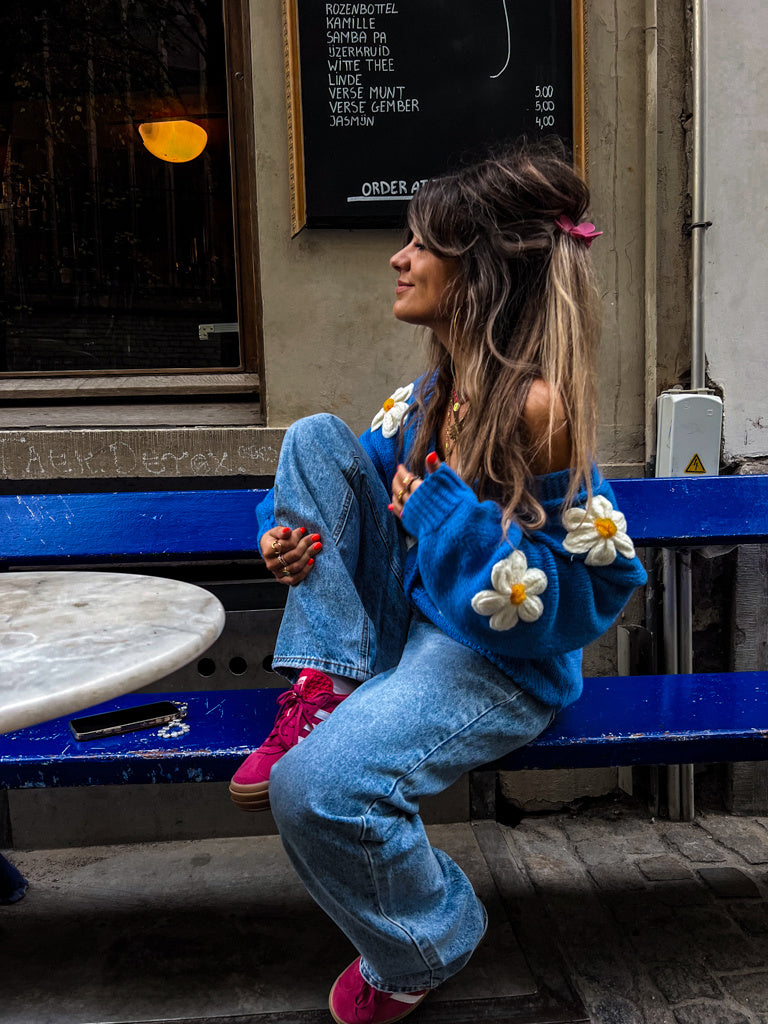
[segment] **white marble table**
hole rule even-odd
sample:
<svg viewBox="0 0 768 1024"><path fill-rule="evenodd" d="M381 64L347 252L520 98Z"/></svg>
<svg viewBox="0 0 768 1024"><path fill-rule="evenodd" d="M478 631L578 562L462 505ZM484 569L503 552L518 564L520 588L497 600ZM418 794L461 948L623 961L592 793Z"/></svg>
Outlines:
<svg viewBox="0 0 768 1024"><path fill-rule="evenodd" d="M215 596L196 585L162 578L111 572L59 571L51 572L13 572L0 575L0 734L85 709L100 702L141 688L192 661L216 640L224 626L224 608Z"/></svg>

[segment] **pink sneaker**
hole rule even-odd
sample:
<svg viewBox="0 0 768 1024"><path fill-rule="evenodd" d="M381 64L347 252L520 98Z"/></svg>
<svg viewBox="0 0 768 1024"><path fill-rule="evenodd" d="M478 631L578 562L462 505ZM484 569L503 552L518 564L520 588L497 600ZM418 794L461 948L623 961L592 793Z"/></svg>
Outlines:
<svg viewBox="0 0 768 1024"><path fill-rule="evenodd" d="M232 800L241 809L247 811L265 810L269 809L268 780L272 766L292 747L302 740L344 700L346 695L334 693L332 680L322 672L312 669L304 669L292 688L280 694L277 699L280 706L272 731L260 747L245 760L232 778L229 788Z"/></svg>
<svg viewBox="0 0 768 1024"><path fill-rule="evenodd" d="M329 1007L332 1015L337 1024L390 1024L403 1018L415 1010L429 993L429 989L411 993L389 993L380 991L367 984L359 970L360 958L358 958L338 977L331 990L329 1000Z"/></svg>

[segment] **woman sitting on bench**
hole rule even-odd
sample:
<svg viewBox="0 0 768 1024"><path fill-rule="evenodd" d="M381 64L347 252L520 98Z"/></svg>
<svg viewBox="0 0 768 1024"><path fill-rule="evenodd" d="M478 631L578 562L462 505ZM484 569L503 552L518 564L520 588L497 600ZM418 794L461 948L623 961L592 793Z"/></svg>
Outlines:
<svg viewBox="0 0 768 1024"><path fill-rule="evenodd" d="M297 422L286 432L273 489L258 510L261 551L269 570L291 587L272 664L292 681L270 735L231 780L232 799L245 810L271 806L287 852L307 889L361 953L333 985L329 1005L338 1024L381 1024L406 1016L434 988L465 965L486 929L486 913L461 869L441 851L431 848L418 813L421 796L441 792L466 772L534 739L582 689L581 648L607 630L645 576L609 486L593 466L597 413L594 366L599 333L599 303L589 251L595 228L583 222L589 191L568 163L550 149L523 149L426 183L409 204L407 244L389 261L397 275L394 316L427 329L428 347L425 375L391 394L359 441L339 419L323 413Z"/></svg>

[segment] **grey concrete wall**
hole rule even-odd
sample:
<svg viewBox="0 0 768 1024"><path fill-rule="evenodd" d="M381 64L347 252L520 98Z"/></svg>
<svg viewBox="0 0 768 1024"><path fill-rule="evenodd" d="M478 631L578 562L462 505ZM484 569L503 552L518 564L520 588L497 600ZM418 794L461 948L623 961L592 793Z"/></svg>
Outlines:
<svg viewBox="0 0 768 1024"><path fill-rule="evenodd" d="M706 176L706 218L713 222L705 237L705 300L704 325L710 376L724 391L724 453L726 459L768 456L768 363L765 358L768 311L765 282L768 277L768 247L766 243L768 162L768 11L765 6L745 0L715 0L708 4L706 60L708 69L705 172Z"/></svg>

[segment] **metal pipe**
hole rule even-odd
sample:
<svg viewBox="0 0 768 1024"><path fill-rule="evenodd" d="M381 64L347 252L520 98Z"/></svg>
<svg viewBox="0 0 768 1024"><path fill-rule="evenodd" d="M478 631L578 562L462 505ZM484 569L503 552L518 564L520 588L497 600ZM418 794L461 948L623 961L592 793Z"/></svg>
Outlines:
<svg viewBox="0 0 768 1024"><path fill-rule="evenodd" d="M690 549L678 552L678 671L683 674L693 673L693 645L692 570ZM670 807L671 820L692 821L694 816L694 766L690 764L680 764L678 768L676 783L679 803L677 817L673 819Z"/></svg>
<svg viewBox="0 0 768 1024"><path fill-rule="evenodd" d="M662 580L663 584L662 605L663 657L663 672L667 674L676 674L678 670L678 627L677 564L676 553L674 549L662 549Z"/></svg>
<svg viewBox="0 0 768 1024"><path fill-rule="evenodd" d="M666 770L667 796L667 810L670 821L681 821L681 799L680 771L683 766L676 765L667 765Z"/></svg>
<svg viewBox="0 0 768 1024"><path fill-rule="evenodd" d="M708 223L705 217L705 132L706 96L706 0L693 0L692 84L693 91L692 218L691 226L692 254L691 390L703 389L706 385L704 326L704 238ZM665 551L663 565L664 580L663 615L665 671L672 673L692 673L692 601L690 552ZM668 810L671 820L692 820L694 813L694 774L692 765L677 765L667 767L667 794Z"/></svg>
<svg viewBox="0 0 768 1024"><path fill-rule="evenodd" d="M693 7L692 86L693 94L692 215L691 229L692 247L692 294L691 389L705 388L704 302L704 249L705 235L708 224L705 213L705 132L706 102L706 0L694 0Z"/></svg>
<svg viewBox="0 0 768 1024"><path fill-rule="evenodd" d="M691 674L693 670L692 578L691 555L690 549L678 552L678 672L682 674Z"/></svg>
<svg viewBox="0 0 768 1024"><path fill-rule="evenodd" d="M658 255L657 250L658 220L658 173L659 169L658 150L658 0L645 0L645 64L646 84L645 119L644 212L645 216L644 273L645 396L646 402L645 453L646 466L650 464L655 452L658 345L657 315L658 303Z"/></svg>

